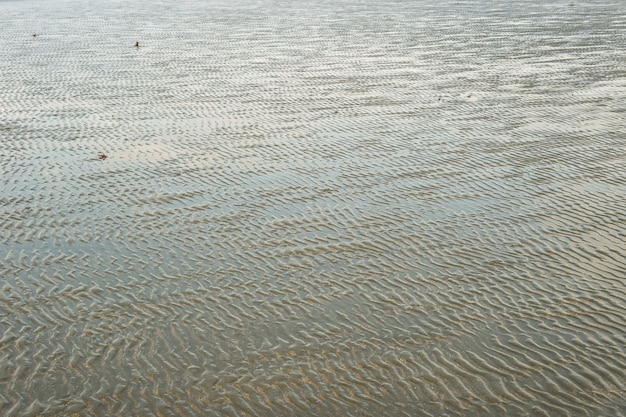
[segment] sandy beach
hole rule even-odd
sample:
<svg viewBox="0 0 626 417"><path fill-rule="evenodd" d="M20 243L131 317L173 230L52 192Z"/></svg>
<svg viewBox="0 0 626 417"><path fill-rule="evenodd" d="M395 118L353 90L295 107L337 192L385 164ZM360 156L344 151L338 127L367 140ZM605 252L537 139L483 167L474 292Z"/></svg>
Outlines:
<svg viewBox="0 0 626 417"><path fill-rule="evenodd" d="M0 415L5 416L529 416L626 416L626 3L617 1L411 1L329 0L297 1L209 0L149 1L0 0Z"/></svg>

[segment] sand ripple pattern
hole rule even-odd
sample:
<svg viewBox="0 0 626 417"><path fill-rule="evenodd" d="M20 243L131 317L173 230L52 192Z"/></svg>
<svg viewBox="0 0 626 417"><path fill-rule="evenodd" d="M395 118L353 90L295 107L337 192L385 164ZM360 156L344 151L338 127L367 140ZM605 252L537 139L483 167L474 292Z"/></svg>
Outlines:
<svg viewBox="0 0 626 417"><path fill-rule="evenodd" d="M418 1L326 0L275 2L245 0L81 1L0 1L0 416L626 416L626 3L617 1Z"/></svg>

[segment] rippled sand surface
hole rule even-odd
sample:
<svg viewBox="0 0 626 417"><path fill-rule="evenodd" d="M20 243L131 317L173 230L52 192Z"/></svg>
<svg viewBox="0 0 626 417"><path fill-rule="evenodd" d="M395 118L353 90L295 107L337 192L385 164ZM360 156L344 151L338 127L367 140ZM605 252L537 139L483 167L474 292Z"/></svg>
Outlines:
<svg viewBox="0 0 626 417"><path fill-rule="evenodd" d="M279 2L170 0L162 1L0 1L0 416L626 416L626 3L619 1L420 1L324 0Z"/></svg>

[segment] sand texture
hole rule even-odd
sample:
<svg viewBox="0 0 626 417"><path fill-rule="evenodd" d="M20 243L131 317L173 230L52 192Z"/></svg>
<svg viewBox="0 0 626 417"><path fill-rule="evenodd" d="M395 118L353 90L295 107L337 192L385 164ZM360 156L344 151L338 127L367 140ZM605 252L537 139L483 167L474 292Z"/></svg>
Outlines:
<svg viewBox="0 0 626 417"><path fill-rule="evenodd" d="M0 0L0 416L229 416L250 417L626 416L626 3L622 1L500 0L452 1L313 0L309 1L197 0L132 1Z"/></svg>

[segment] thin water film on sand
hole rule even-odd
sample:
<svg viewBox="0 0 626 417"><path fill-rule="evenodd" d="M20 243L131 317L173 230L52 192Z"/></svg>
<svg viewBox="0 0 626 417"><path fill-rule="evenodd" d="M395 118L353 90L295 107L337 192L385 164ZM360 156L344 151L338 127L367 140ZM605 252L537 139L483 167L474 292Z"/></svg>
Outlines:
<svg viewBox="0 0 626 417"><path fill-rule="evenodd" d="M626 152L625 3L605 1L325 1L256 2L251 0L95 2L0 1L0 415L7 416L626 416Z"/></svg>

